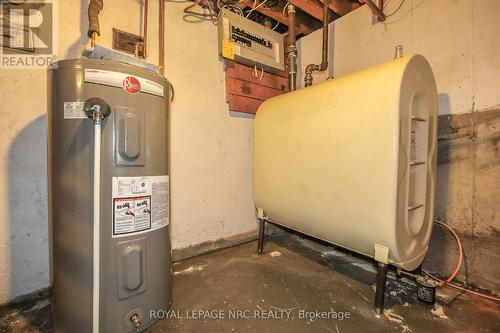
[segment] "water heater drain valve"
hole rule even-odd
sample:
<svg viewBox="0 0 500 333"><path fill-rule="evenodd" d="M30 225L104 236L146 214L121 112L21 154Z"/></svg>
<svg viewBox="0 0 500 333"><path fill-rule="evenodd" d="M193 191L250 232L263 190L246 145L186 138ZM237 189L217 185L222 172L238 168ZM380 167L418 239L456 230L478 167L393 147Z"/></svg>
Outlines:
<svg viewBox="0 0 500 333"><path fill-rule="evenodd" d="M134 327L138 328L142 323L140 318L138 314L133 314L130 318L130 320L132 323Z"/></svg>

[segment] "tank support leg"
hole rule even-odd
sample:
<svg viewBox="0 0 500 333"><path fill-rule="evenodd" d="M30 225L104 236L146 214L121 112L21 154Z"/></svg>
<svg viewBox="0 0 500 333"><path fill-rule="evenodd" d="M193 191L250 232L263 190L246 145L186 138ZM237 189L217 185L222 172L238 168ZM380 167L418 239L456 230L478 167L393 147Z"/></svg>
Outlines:
<svg viewBox="0 0 500 333"><path fill-rule="evenodd" d="M375 302L374 306L376 314L383 314L384 310L385 299L386 283L387 277L388 265L380 262L378 262L377 267L376 281Z"/></svg>
<svg viewBox="0 0 500 333"><path fill-rule="evenodd" d="M264 238L265 227L266 221L263 219L259 219L259 226L258 245L258 253L262 253L263 252Z"/></svg>

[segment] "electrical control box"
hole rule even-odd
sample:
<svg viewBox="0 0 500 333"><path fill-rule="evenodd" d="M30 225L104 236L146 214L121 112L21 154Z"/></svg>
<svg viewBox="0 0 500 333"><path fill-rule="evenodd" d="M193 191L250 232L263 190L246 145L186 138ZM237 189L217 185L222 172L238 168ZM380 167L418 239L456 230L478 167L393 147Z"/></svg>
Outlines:
<svg viewBox="0 0 500 333"><path fill-rule="evenodd" d="M223 8L219 22L219 54L228 59L251 66L258 65L262 65L264 69L274 72L284 70L284 54L283 35L231 11Z"/></svg>

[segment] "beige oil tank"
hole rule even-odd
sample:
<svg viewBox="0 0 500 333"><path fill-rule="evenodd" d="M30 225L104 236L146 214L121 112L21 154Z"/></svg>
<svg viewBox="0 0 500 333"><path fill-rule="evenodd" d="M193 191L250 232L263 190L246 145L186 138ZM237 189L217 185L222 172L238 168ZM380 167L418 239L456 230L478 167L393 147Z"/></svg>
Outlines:
<svg viewBox="0 0 500 333"><path fill-rule="evenodd" d="M427 251L432 227L436 171L437 99L436 85L430 65L423 56L415 55L395 59L383 64L270 99L261 105L255 118L254 141L254 200L262 219L287 227L406 270L414 270L421 264Z"/></svg>

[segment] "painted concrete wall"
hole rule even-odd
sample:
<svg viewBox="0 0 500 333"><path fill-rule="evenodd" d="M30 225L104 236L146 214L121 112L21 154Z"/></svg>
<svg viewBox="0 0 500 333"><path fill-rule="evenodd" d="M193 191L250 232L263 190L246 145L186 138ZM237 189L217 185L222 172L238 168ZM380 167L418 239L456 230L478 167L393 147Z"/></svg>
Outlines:
<svg viewBox="0 0 500 333"><path fill-rule="evenodd" d="M381 24L374 16L367 6L363 6L330 24L330 41L329 68L328 73L318 73L315 78L316 83L332 74L336 77L386 61L393 57L395 45L402 44L406 54L417 53L424 55L430 62L435 74L440 95L440 114L453 114L485 109L499 104L498 94L494 88L499 86L498 79L500 37L498 33L500 23L496 15L500 9L500 2L493 0L406 0L398 11ZM300 54L299 59L301 76L306 64L312 61L319 63L321 58L321 31L316 31L299 41ZM388 1L385 12L391 14L398 6L401 1Z"/></svg>
<svg viewBox="0 0 500 333"><path fill-rule="evenodd" d="M417 53L424 55L429 61L434 71L438 87L440 123L439 132L438 181L436 205L436 217L446 221L462 234L466 253L466 264L460 279L496 291L500 274L500 268L494 263L499 261L500 199L500 166L498 152L499 145L500 99L500 55L500 21L497 16L500 11L500 0L406 0L398 11L383 23L378 22L366 5L331 23L333 50L330 54L330 71L336 77L393 59L395 45L402 44L406 54ZM454 264L456 250L453 241L436 227L428 260L434 270L446 274ZM321 33L316 32L300 40L300 59L302 72L305 66L304 59L318 61L320 57ZM386 13L393 13L402 1L387 1ZM326 78L326 74L316 76L316 83ZM371 87L359 87L366 90Z"/></svg>
<svg viewBox="0 0 500 333"><path fill-rule="evenodd" d="M182 248L251 231L256 228L251 188L252 184L252 119L229 113L225 100L225 85L222 65L217 54L216 43L217 29L209 22L188 23L183 20L182 10L186 3L166 2L166 75L175 87L176 97L172 107L172 176L171 180L172 202L172 239L174 248ZM47 72L41 70L0 70L0 113L4 119L0 124L0 208L0 304L19 295L49 286L49 270L47 202L46 134ZM59 59L77 57L88 42L86 35L88 1L59 1ZM110 48L113 28L141 34L141 2L136 0L107 0L100 16L102 36L98 43ZM158 2L150 0L149 61L157 63Z"/></svg>
<svg viewBox="0 0 500 333"><path fill-rule="evenodd" d="M186 23L182 11L186 5L167 2L166 37L167 50L166 55L167 76L175 86L176 95L172 110L172 218L173 244L174 248L181 248L250 231L256 228L252 191L253 118L237 114L230 114L225 99L225 83L223 66L218 56L217 41L217 28L211 22Z"/></svg>

